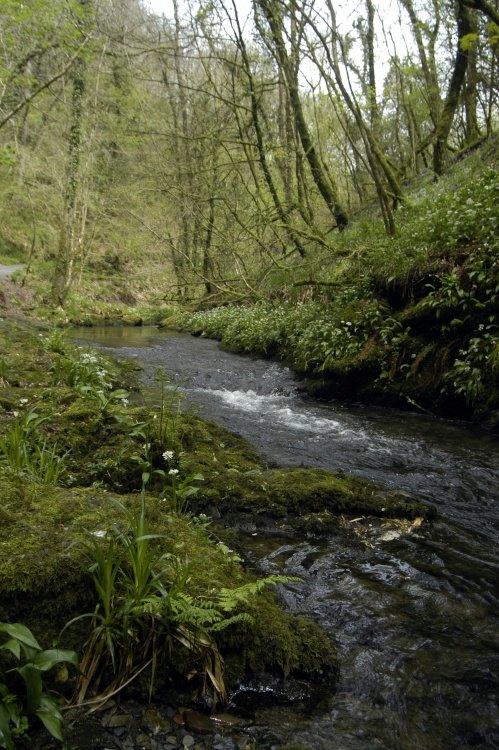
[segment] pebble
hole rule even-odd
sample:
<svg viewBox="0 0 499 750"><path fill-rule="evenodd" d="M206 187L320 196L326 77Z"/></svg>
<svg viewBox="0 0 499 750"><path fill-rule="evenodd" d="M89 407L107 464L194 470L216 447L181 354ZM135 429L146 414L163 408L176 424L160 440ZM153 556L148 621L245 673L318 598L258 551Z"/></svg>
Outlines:
<svg viewBox="0 0 499 750"><path fill-rule="evenodd" d="M228 737L223 737L217 734L213 739L213 750L235 750L235 746L232 738Z"/></svg>
<svg viewBox="0 0 499 750"><path fill-rule="evenodd" d="M255 741L252 730L247 734L243 733L242 727L248 724L237 716L222 713L212 716L192 709L182 708L178 712L163 705L150 706L145 708L135 701L131 701L112 706L109 710L90 717L81 711L72 710L70 714L71 721L67 723L66 738L68 747L76 747L81 750L253 750ZM48 736L40 736L38 740L31 746L31 750L46 750L47 746ZM270 741L266 735L261 745L256 737L257 747L268 748L275 743L275 736ZM184 722L182 727L178 722L179 717Z"/></svg>
<svg viewBox="0 0 499 750"><path fill-rule="evenodd" d="M156 735L161 733L165 733L171 730L171 724L160 712L154 709L147 709L143 712L141 725L143 729Z"/></svg>

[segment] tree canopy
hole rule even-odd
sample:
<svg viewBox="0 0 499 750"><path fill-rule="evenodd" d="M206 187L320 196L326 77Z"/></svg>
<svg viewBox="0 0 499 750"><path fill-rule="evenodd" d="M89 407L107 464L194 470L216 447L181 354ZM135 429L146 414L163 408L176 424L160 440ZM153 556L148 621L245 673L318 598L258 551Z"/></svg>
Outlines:
<svg viewBox="0 0 499 750"><path fill-rule="evenodd" d="M394 211L406 200L405 185L426 174L441 175L452 158L491 135L497 125L497 3L467 0L362 0L354 8L332 0L253 0L249 17L243 16L234 0L174 2L172 18L154 15L140 0L4 0L0 8L0 246L28 250L50 263L53 301L62 306L88 262L123 267L132 261L164 275L164 297L185 300L202 297L238 299L249 293L257 299L267 274L326 249L335 258L334 236L346 228L354 215L370 204L378 205L388 235L396 233Z"/></svg>

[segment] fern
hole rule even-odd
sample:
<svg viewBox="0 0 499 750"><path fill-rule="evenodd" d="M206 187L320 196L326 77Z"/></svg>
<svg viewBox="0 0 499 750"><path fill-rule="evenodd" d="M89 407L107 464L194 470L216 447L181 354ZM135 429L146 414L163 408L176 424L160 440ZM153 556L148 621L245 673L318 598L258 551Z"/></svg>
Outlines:
<svg viewBox="0 0 499 750"><path fill-rule="evenodd" d="M239 606L248 602L249 598L262 592L268 586L284 583L299 582L300 578L281 575L272 575L265 578L256 580L243 585L235 589L223 588L219 591L217 599L218 605L223 612L231 612Z"/></svg>
<svg viewBox="0 0 499 750"><path fill-rule="evenodd" d="M173 554L166 554L152 543L162 537L151 533L146 511L145 495L143 493L140 511L133 513L117 502L127 521L127 529L116 528L107 539L107 548L94 538L85 548L92 558L91 571L98 599L95 612L81 617L92 617L93 629L86 644L82 661L82 676L77 687L76 701L83 702L90 687L97 687L111 668L114 674L113 680L101 694L103 700L139 675L146 666L152 664L151 693L157 665L176 643L191 651L196 673L211 684L215 696L225 698L222 660L213 635L237 623L253 621L244 608L250 598L257 595L268 586L300 580L286 576L275 575L249 582L234 588L215 586L208 596L193 594L190 565Z"/></svg>

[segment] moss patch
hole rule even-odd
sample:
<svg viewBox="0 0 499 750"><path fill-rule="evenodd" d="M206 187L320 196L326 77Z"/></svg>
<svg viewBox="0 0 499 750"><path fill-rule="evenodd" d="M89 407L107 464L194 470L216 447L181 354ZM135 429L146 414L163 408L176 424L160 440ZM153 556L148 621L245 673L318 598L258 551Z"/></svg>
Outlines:
<svg viewBox="0 0 499 750"><path fill-rule="evenodd" d="M211 504L216 506L222 514L236 511L257 515L264 514L272 518L296 516L306 520L320 513L324 518L328 514L333 516L366 514L383 517L430 518L435 512L433 507L403 493L385 491L371 482L346 475L342 473L316 469L298 468L280 468L282 469L253 470L208 477L199 499L195 503L204 509Z"/></svg>
<svg viewBox="0 0 499 750"><path fill-rule="evenodd" d="M275 617L275 599L268 593L254 600L250 610L253 619L252 623L241 625L225 632L222 637L222 643L226 657L226 670L230 681L236 684L247 671L258 674L267 671L280 673L285 677L291 676L305 677L316 682L334 681L338 673L338 666L336 650L321 628L313 622L297 616L289 616L284 619Z"/></svg>

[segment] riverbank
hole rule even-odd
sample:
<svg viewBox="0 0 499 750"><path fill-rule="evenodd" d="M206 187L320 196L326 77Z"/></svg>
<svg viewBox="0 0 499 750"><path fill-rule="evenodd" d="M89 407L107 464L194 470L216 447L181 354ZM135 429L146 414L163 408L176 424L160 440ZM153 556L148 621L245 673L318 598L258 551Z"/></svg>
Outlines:
<svg viewBox="0 0 499 750"><path fill-rule="evenodd" d="M402 495L389 498L369 483L326 472L269 469L243 440L199 418L178 412L175 390L164 390L160 407L148 405L138 387L134 365L116 364L98 354L69 344L62 334L24 319L4 316L0 322L2 353L0 377L1 478L2 498L0 544L1 597L0 620L22 622L30 627L44 647L49 645L69 620L102 607L88 571L94 554L110 554L109 544L119 545L125 537L139 544L132 530L143 502L155 541L149 553L152 561L168 560L170 587L176 570L179 601L196 607L182 624L196 623L224 656L226 688L232 690L250 675L272 674L284 687L304 678L298 693L305 702L316 681L334 683L337 667L333 644L312 621L286 615L274 597L259 590L267 587L243 570L241 554L230 549L225 526L237 526L236 519L248 513L316 533L348 516L368 513L388 517L422 518L433 513L431 507ZM189 703L204 684L197 649L181 648L181 638L161 677L160 685L173 684L176 700ZM80 652L86 637L84 621L64 631L64 644ZM279 700L297 700L285 688L280 687ZM76 674L61 689L69 698ZM210 635L213 612L217 613L217 635ZM212 681L211 690L217 692L222 685ZM202 603L210 591L210 609ZM176 628L174 615L168 628ZM244 488L252 487L247 497Z"/></svg>
<svg viewBox="0 0 499 750"><path fill-rule="evenodd" d="M246 563L265 573L283 573L300 577L303 583L283 590L287 608L295 614L312 615L339 648L340 676L325 704L303 710L299 704L269 706L267 685L255 690L252 708L259 723L270 727L277 738L263 748L298 742L310 750L330 750L332 742L356 750L368 747L439 750L466 745L470 737L483 750L492 747L497 717L495 656L497 643L497 487L499 482L496 440L477 428L398 410L319 402L301 398L293 373L276 362L224 352L215 341L167 330L103 327L73 331L75 337L116 356L131 358L144 366L142 377L151 398L160 399L153 374L160 368L168 372L185 397L184 410L201 409L204 416L242 435L265 454L270 467L273 461L295 468L298 464L322 467L373 478L381 484L425 499L438 506L439 516L430 523L356 516L334 525L325 514L323 532L296 530L280 515L253 514L242 519L241 533L226 543L244 557ZM227 473L238 481L237 465L225 465ZM224 511L219 523L229 525L233 520ZM214 460L211 468L223 475L222 467Z"/></svg>
<svg viewBox="0 0 499 750"><path fill-rule="evenodd" d="M398 211L399 234L390 240L360 223L342 234L345 256L328 274L326 267L314 263L307 279L290 270L286 281L281 274L278 286L256 305L228 305L164 321L166 325L173 323L194 334L216 338L232 351L278 357L305 377L304 388L312 396L344 401L355 400L431 412L452 418L476 421L493 431L499 429L499 342L497 324L499 308L499 258L497 205L499 200L499 173L491 167L474 173L473 179L455 187L452 176Z"/></svg>

